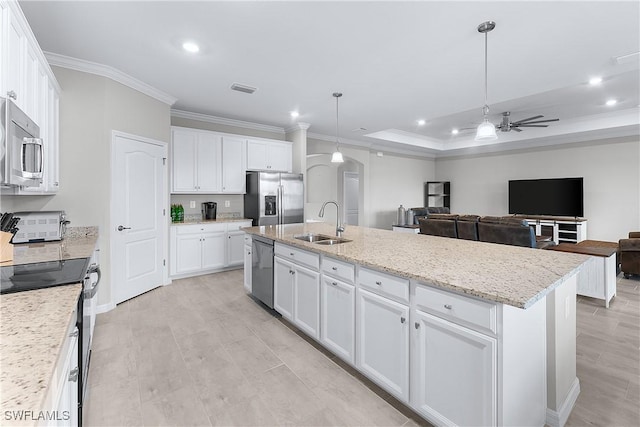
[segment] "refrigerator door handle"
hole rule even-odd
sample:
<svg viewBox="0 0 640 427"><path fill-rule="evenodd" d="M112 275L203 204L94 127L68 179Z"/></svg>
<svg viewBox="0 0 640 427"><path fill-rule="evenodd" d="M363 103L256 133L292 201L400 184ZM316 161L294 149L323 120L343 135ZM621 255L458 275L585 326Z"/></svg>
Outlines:
<svg viewBox="0 0 640 427"><path fill-rule="evenodd" d="M285 208L283 203L284 199L284 186L280 184L279 188L280 198L280 211L279 216L280 224L285 224L285 220L284 218L285 212Z"/></svg>
<svg viewBox="0 0 640 427"><path fill-rule="evenodd" d="M281 193L282 189L280 185L278 185L276 191L276 199L277 207L276 211L277 217L277 221L278 225L282 224L282 203L281 205L282 198Z"/></svg>

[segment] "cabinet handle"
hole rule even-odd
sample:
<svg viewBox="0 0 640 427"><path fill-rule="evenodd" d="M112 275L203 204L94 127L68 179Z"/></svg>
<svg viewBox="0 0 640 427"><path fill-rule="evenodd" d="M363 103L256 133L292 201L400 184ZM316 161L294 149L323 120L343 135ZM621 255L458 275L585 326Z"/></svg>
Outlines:
<svg viewBox="0 0 640 427"><path fill-rule="evenodd" d="M251 253L252 252L248 251L248 255L251 255Z"/></svg>
<svg viewBox="0 0 640 427"><path fill-rule="evenodd" d="M414 327L415 325L415 329L419 329L420 325L418 322L415 322Z"/></svg>
<svg viewBox="0 0 640 427"><path fill-rule="evenodd" d="M402 324L404 324L406 320L406 319L405 317L401 317L400 321L401 321Z"/></svg>
<svg viewBox="0 0 640 427"><path fill-rule="evenodd" d="M76 327L74 330L74 331L68 336L72 338L80 336L79 335L79 331Z"/></svg>
<svg viewBox="0 0 640 427"><path fill-rule="evenodd" d="M80 368L76 367L74 369L70 371L69 377L68 380L72 382L77 382L78 379L79 369Z"/></svg>
<svg viewBox="0 0 640 427"><path fill-rule="evenodd" d="M295 254L294 253L290 253L290 256L294 256Z"/></svg>
<svg viewBox="0 0 640 427"><path fill-rule="evenodd" d="M337 286L337 282L332 282L331 284L335 286Z"/></svg>
<svg viewBox="0 0 640 427"><path fill-rule="evenodd" d="M337 271L339 269L336 267L332 267L333 272L334 271Z"/></svg>
<svg viewBox="0 0 640 427"><path fill-rule="evenodd" d="M374 282L377 284L375 285L379 285L379 286L383 284L381 283L383 282L379 281Z"/></svg>
<svg viewBox="0 0 640 427"><path fill-rule="evenodd" d="M295 271L291 271L291 274L294 275L295 275Z"/></svg>
<svg viewBox="0 0 640 427"><path fill-rule="evenodd" d="M452 309L452 305L448 304L444 304L444 308L450 310Z"/></svg>
<svg viewBox="0 0 640 427"><path fill-rule="evenodd" d="M7 94L8 97L14 100L17 100L17 95L15 91L11 90L12 91L8 91Z"/></svg>

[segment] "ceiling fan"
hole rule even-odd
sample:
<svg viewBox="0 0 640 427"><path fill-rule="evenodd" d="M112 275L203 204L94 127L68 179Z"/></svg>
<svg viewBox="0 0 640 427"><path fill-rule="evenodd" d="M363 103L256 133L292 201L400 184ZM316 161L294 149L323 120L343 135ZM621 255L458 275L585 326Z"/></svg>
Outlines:
<svg viewBox="0 0 640 427"><path fill-rule="evenodd" d="M559 121L558 117L554 119L540 120L536 120L544 117L543 115L539 115L516 121L511 122L510 116L510 112L508 111L502 113L503 118L500 124L496 125L496 129L498 129L503 132L508 132L512 130L518 132L522 131L521 127L548 127L548 124L541 124L544 123Z"/></svg>

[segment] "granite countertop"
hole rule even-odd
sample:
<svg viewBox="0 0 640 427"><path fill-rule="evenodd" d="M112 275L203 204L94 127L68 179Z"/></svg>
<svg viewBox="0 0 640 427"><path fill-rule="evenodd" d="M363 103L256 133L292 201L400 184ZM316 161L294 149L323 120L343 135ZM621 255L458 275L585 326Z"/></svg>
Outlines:
<svg viewBox="0 0 640 427"><path fill-rule="evenodd" d="M75 284L24 292L0 295L0 413L16 410L34 411L35 415L43 408L48 390L52 381L53 373L65 340L67 328L75 318L74 312L82 289L82 284Z"/></svg>
<svg viewBox="0 0 640 427"><path fill-rule="evenodd" d="M188 225L201 224L211 224L224 223L241 222L252 221L251 219L243 218L219 218L214 220L190 219L186 219L182 222L172 222L171 225L174 226Z"/></svg>
<svg viewBox="0 0 640 427"><path fill-rule="evenodd" d="M5 266L71 259L91 257L95 249L98 236L97 227L73 227L68 230L64 239L60 241L37 243L26 243L13 245L13 260L0 263L0 266Z"/></svg>
<svg viewBox="0 0 640 427"><path fill-rule="evenodd" d="M294 235L309 233L335 234L335 226L325 223L308 223L276 226L263 226L243 228L248 234L261 235L270 239L372 268L446 289L521 308L529 307L553 290L580 268L589 258L583 255L497 244L416 234L398 233L388 230L375 229L348 225L342 236L352 242L330 246L320 245L295 239Z"/></svg>

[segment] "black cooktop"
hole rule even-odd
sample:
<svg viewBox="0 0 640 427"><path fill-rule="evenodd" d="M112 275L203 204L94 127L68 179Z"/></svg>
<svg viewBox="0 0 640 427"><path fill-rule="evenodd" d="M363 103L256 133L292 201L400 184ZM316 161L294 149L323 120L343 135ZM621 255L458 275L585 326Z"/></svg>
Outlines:
<svg viewBox="0 0 640 427"><path fill-rule="evenodd" d="M62 260L0 267L0 294L10 293L33 290L76 283L82 282L85 278L90 258L79 258L75 259Z"/></svg>

